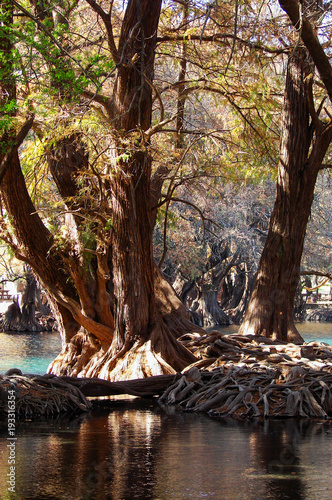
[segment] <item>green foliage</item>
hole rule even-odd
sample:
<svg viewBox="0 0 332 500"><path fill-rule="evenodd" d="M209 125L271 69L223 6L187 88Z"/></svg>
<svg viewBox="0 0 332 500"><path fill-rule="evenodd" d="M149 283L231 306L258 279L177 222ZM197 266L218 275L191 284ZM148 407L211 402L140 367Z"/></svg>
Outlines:
<svg viewBox="0 0 332 500"><path fill-rule="evenodd" d="M112 218L109 218L106 222L103 228L103 231L106 232L110 231L113 227L113 222Z"/></svg>
<svg viewBox="0 0 332 500"><path fill-rule="evenodd" d="M153 167L167 166L168 173L163 186L163 195L188 201L225 230L229 242L249 247L252 241L245 215L246 207L236 213L235 198L240 205L241 195L249 197L253 185L262 193L275 174L278 161L279 134L284 75L280 68L283 64L283 56L273 52L260 50L260 46L277 49L287 42L288 33L265 5L244 0L240 2L212 2L211 13L206 17L206 2L190 2L187 15L181 2L168 2L163 4L159 35L167 41L158 45L155 66L155 78L152 83L154 108L152 122L156 126L162 116L168 120L162 134L154 134L146 143L153 157ZM84 258L88 268L94 256L97 231L103 232L103 239L113 227L110 204L99 220L97 216L101 199L109 201L110 193L109 181L113 174L130 163L132 152L142 147L142 134L134 130L130 136L122 130L114 130L114 124L103 104L113 95L116 67L107 44L107 34L100 20L86 2L68 4L64 1L65 14L61 15L52 5L38 24L28 16L15 16L13 22L8 12L0 10L0 39L13 43L10 54L0 50L0 82L16 87L17 96L10 95L0 103L0 133L17 130L29 112L35 114L34 128L20 149L21 165L31 197L41 217L55 238L55 246L62 251L70 251L64 221L65 201L85 207L78 213L84 223L78 229L80 242L85 249ZM174 268L177 260L191 277L200 276L207 258L207 244L212 233L221 238L221 232L210 223L203 227L201 214L193 207L171 203L167 213L167 244L169 251L168 265ZM72 134L80 134L84 140L89 160L88 168L77 173L77 199L62 200L48 170L48 157L61 141ZM157 259L163 253L164 204L158 211L155 241ZM183 148L175 148L176 116L181 97L183 104ZM116 1L114 5L113 28L116 41L121 29L122 3ZM234 8L238 9L238 39L235 45L229 35L234 33ZM34 16L30 1L22 4ZM185 66L184 80L180 82L180 70ZM107 221L100 231L100 220ZM3 142L2 153L9 145ZM127 65L133 64L128 60L121 62Z"/></svg>

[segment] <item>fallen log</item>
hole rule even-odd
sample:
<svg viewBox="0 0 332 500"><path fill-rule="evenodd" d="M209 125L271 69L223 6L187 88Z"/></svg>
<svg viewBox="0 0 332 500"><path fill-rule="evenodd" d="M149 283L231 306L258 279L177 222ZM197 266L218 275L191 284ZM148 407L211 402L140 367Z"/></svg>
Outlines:
<svg viewBox="0 0 332 500"><path fill-rule="evenodd" d="M116 382L110 382L105 380L93 378L56 377L58 380L62 380L66 383L76 387L87 397L96 397L118 395L129 395L141 397L149 397L161 395L170 384L174 382L176 375L158 375L142 379L138 379Z"/></svg>
<svg viewBox="0 0 332 500"><path fill-rule="evenodd" d="M92 404L87 398L103 397L121 395L129 395L141 397L160 396L170 384L174 382L175 375L163 375L142 379L117 382L111 382L94 378L57 377L53 375L41 375L27 374L23 375L19 369L11 369L4 375L0 375L0 416L13 412L17 418L29 418L33 416L53 416L60 413L87 412L92 408Z"/></svg>

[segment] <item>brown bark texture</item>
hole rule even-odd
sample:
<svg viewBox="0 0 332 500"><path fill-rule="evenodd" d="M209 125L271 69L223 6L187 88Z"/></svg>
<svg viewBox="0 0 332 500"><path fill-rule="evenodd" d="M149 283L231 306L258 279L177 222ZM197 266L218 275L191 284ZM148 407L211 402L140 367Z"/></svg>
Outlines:
<svg viewBox="0 0 332 500"><path fill-rule="evenodd" d="M317 126L314 132L310 120L310 98L307 82L315 69L306 49L300 46L291 56L288 63L284 101L284 106L276 198L270 221L267 238L260 261L256 280L249 305L240 329L240 333L266 336L285 341L299 343L303 341L296 328L293 319L294 300L300 274L300 265L307 224L309 218L317 176L331 139L331 127Z"/></svg>
<svg viewBox="0 0 332 500"><path fill-rule="evenodd" d="M184 306L154 264L152 252L152 231L155 215L151 216L151 209L156 203L163 182L155 182L151 175L151 157L144 133L151 125L154 58L161 0L129 0L123 19L118 46L114 43L110 15L92 0L89 5L101 16L106 28L110 50L117 66L113 95L96 101L104 103L112 128L113 163L106 168L103 177L97 175L90 165L83 138L79 133L71 133L52 142L46 154L49 168L65 207L66 238L59 243L45 226L32 202L26 187L17 150L13 154L0 186L2 209L11 222L14 230L7 238L18 258L28 263L46 289L62 334L63 348L61 353L48 368L52 374L120 380L175 373L197 359L176 339L182 334L197 329L189 320ZM9 83L1 82L3 91L15 93L14 69L8 63ZM6 48L9 62L12 48L9 42ZM62 100L66 92L58 89ZM151 182L154 188L151 196Z"/></svg>

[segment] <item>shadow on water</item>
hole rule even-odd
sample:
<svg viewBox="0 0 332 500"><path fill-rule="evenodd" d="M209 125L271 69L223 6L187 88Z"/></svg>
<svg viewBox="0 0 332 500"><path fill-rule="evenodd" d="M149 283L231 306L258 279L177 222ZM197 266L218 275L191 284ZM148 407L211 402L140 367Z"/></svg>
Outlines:
<svg viewBox="0 0 332 500"><path fill-rule="evenodd" d="M216 500L332 500L332 422L315 422L288 420L257 422L214 419L204 415L166 411L153 400L123 399L101 403L89 414L73 419L44 420L16 423L15 468L15 494L9 494L7 480L9 471L7 422L0 422L0 499L35 500L170 500L212 498ZM59 338L55 334L39 335L19 335L1 334L0 371L16 366L27 372L44 373L48 362L60 351ZM332 325L304 324L302 328L310 340L325 340L332 344Z"/></svg>
<svg viewBox="0 0 332 500"><path fill-rule="evenodd" d="M129 500L136 499L153 500L214 498L219 500L238 499L254 500L285 499L299 500L332 499L332 489L330 479L332 475L331 454L332 423L289 420L267 421L263 423L213 419L204 415L165 411L153 400L135 400L110 401L86 415L73 420L61 419L51 421L25 422L17 424L16 465L16 496L7 496L6 475L8 469L6 429L0 433L0 463L2 474L0 480L0 499L15 498L22 500L70 499L77 500Z"/></svg>

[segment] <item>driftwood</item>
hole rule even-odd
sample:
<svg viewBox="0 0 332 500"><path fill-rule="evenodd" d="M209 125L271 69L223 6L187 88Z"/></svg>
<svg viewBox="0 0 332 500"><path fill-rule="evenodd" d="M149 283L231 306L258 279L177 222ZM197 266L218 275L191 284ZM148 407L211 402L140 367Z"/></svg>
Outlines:
<svg viewBox="0 0 332 500"><path fill-rule="evenodd" d="M179 410L199 412L206 412L213 416L243 418L286 418L290 417L332 419L332 347L322 343L313 342L299 346L292 344L282 343L261 337L245 337L237 335L224 335L219 332L212 332L201 338L192 335L182 338L183 343L195 353L201 360L187 368L160 398L160 404L175 405ZM205 371L199 370L204 366Z"/></svg>

